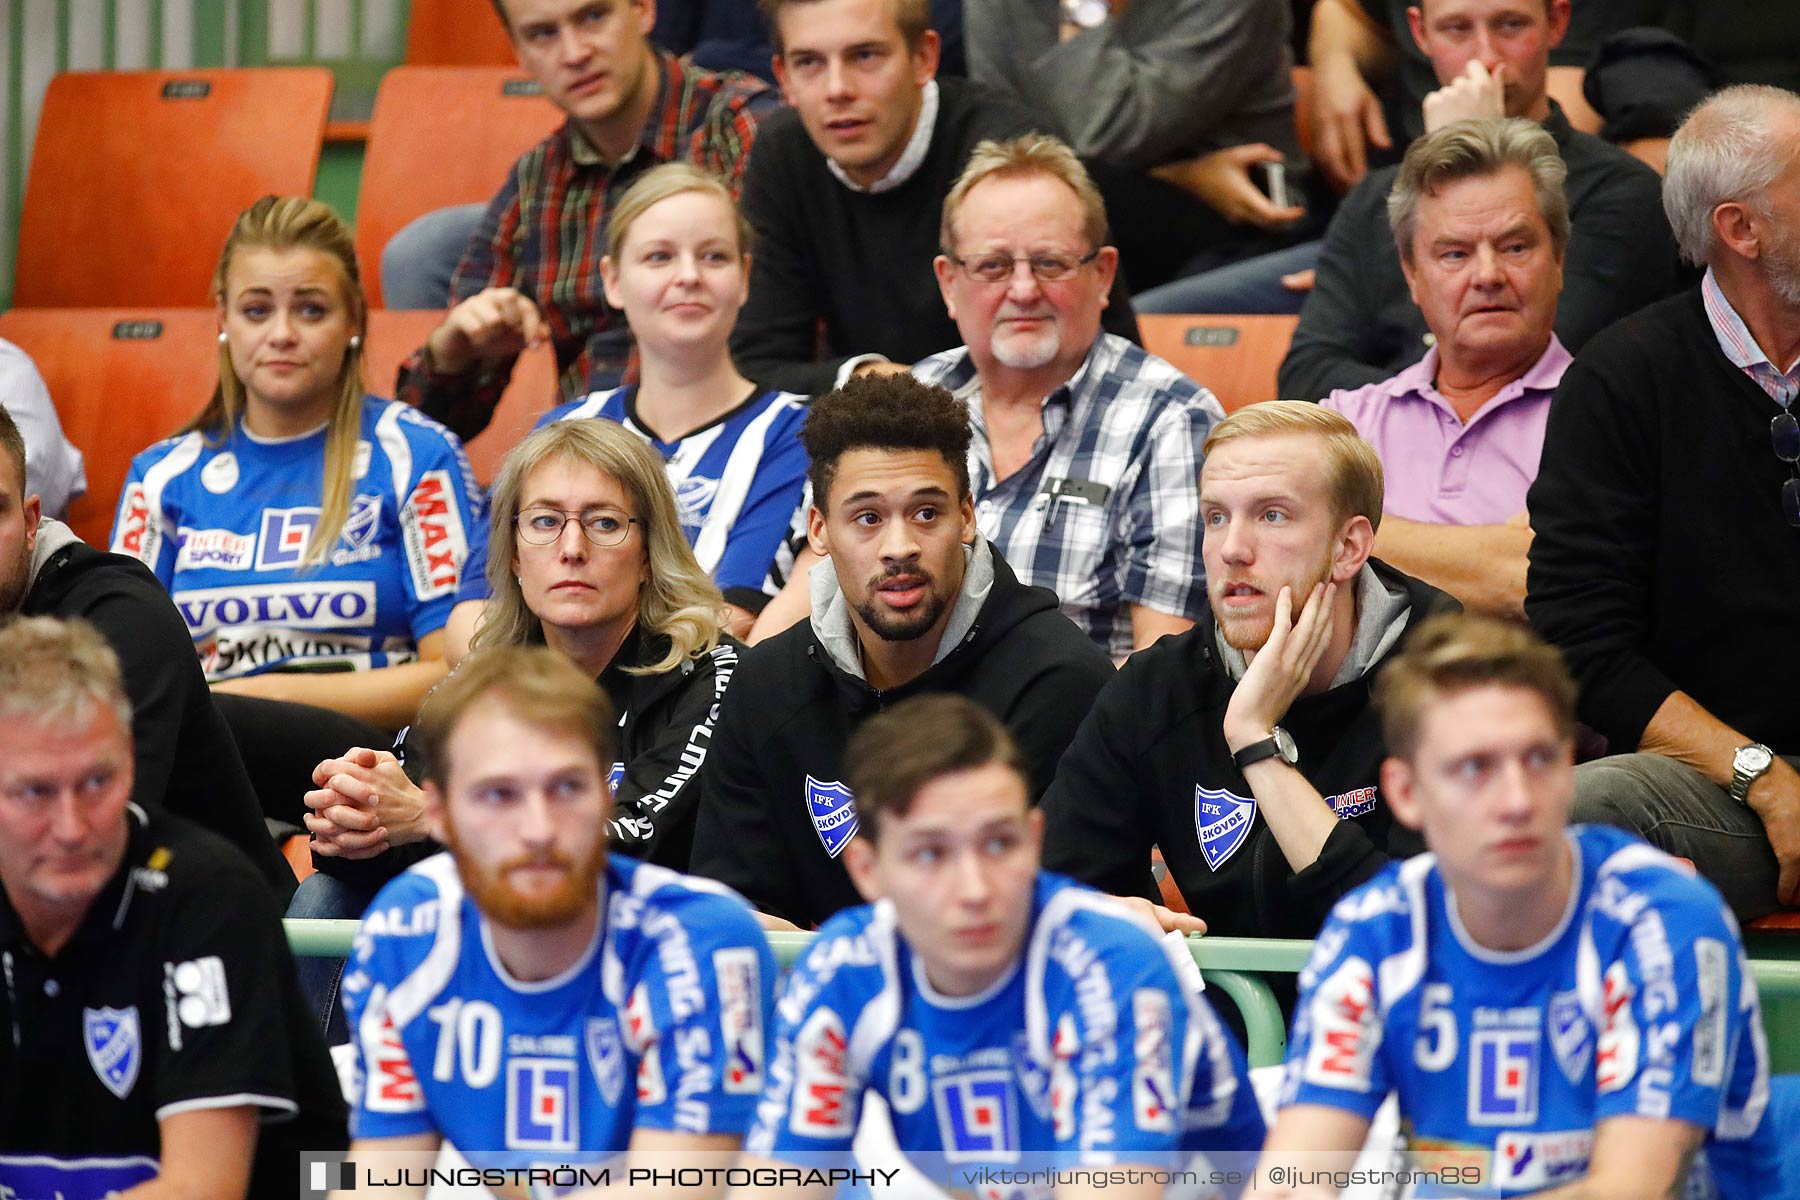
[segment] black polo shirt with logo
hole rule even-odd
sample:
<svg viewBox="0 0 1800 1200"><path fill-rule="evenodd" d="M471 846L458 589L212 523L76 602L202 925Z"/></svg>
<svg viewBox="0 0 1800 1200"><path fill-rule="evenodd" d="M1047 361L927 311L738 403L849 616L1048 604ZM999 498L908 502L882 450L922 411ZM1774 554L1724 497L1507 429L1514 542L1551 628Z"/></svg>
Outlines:
<svg viewBox="0 0 1800 1200"><path fill-rule="evenodd" d="M299 994L294 966L268 888L240 852L196 824L130 807L128 845L122 866L95 898L74 937L53 957L45 957L29 939L3 887L0 892L0 1188L22 1196L100 1197L156 1175L161 1119L184 1111L252 1105L262 1114L249 1196L297 1195L300 1183L299 1150L341 1149L346 1143L346 1111L327 1052Z"/></svg>

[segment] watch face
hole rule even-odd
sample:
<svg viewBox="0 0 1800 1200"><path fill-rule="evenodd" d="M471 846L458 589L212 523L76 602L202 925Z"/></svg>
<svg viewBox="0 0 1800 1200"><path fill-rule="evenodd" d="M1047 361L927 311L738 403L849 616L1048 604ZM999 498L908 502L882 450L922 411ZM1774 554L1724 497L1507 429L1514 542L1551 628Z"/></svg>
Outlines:
<svg viewBox="0 0 1800 1200"><path fill-rule="evenodd" d="M1297 746L1289 733L1277 725L1272 731L1272 736L1275 741L1280 757L1291 766L1297 764L1298 758Z"/></svg>
<svg viewBox="0 0 1800 1200"><path fill-rule="evenodd" d="M1770 750L1760 745L1745 746L1736 752L1733 769L1749 773L1759 773L1765 770L1772 764L1773 756Z"/></svg>
<svg viewBox="0 0 1800 1200"><path fill-rule="evenodd" d="M1104 23L1110 14L1110 8L1107 0L1068 0L1064 7L1066 17L1072 23L1086 29L1094 28Z"/></svg>

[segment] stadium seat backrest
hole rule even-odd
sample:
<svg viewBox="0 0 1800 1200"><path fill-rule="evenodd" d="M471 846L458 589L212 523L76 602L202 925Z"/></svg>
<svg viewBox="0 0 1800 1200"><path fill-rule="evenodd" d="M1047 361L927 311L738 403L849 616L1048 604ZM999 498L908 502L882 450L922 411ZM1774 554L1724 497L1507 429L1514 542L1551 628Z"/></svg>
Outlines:
<svg viewBox="0 0 1800 1200"><path fill-rule="evenodd" d="M90 545L106 547L118 499L133 455L172 434L200 411L216 386L219 359L215 315L211 309L15 309L0 315L0 337L19 345L37 363L66 433L86 458L88 493L70 506L69 524Z"/></svg>
<svg viewBox="0 0 1800 1200"><path fill-rule="evenodd" d="M563 116L516 67L399 67L390 70L383 78L374 107L363 167L357 214L357 248L371 305L380 308L379 261L382 248L399 229L420 215L451 205L487 201L497 192L516 158L554 129Z"/></svg>
<svg viewBox="0 0 1800 1200"><path fill-rule="evenodd" d="M1276 376L1299 320L1296 315L1183 315L1139 314L1138 319L1146 350L1165 359L1214 393L1227 413L1251 403L1278 398Z"/></svg>
<svg viewBox="0 0 1800 1200"><path fill-rule="evenodd" d="M1300 148L1310 159L1315 152L1313 121L1314 85L1312 68L1304 66L1292 67L1296 128Z"/></svg>
<svg viewBox="0 0 1800 1200"><path fill-rule="evenodd" d="M410 65L467 66L503 66L516 64L512 43L501 25L492 0L411 0L404 61Z"/></svg>
<svg viewBox="0 0 1800 1200"><path fill-rule="evenodd" d="M491 484L505 455L525 436L542 413L559 402L554 354L547 344L532 348L519 358L510 383L488 427L465 446L478 480L484 485ZM378 310L370 312L364 374L372 395L392 396L399 366L421 345L443 317L442 312L417 310Z"/></svg>
<svg viewBox="0 0 1800 1200"><path fill-rule="evenodd" d="M21 213L14 303L21 306L172 307L205 305L217 255L237 215L263 194L312 195L333 83L331 71L315 67L62 73L51 80L45 96Z"/></svg>

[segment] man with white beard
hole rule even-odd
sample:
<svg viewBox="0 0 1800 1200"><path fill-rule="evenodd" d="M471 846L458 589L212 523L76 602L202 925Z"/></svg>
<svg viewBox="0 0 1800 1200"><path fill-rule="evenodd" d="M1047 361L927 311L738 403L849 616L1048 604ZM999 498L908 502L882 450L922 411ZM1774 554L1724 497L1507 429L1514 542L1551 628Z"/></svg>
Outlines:
<svg viewBox="0 0 1800 1200"><path fill-rule="evenodd" d="M945 199L935 270L944 301L966 345L923 359L912 371L920 380L947 388L969 406L975 434L970 459L977 523L1023 581L1055 590L1064 612L1117 661L1166 634L1187 630L1206 607L1195 483L1205 436L1224 415L1215 397L1166 362L1100 328L1119 253L1105 242L1106 216L1097 190L1070 148L1049 135L1029 134L1011 140L981 142Z"/></svg>

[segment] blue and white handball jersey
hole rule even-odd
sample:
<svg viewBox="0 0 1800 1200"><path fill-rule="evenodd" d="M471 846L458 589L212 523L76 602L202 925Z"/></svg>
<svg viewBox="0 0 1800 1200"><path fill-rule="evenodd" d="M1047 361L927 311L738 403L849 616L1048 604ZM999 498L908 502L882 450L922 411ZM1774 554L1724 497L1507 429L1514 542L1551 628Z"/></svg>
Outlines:
<svg viewBox="0 0 1800 1200"><path fill-rule="evenodd" d="M1013 970L981 995L946 997L932 989L886 901L850 909L831 917L783 987L767 1089L746 1148L752 1153L825 1169L847 1162L866 1093L880 1095L890 1111L896 1142L922 1172L942 1187L992 1198L1049 1194L1033 1185L1010 1188L984 1184L983 1167L1032 1170L1118 1164L1171 1168L1197 1149L1256 1151L1265 1133L1240 1050L1202 997L1189 993L1160 940L1108 898L1059 876L1040 872L1025 953Z"/></svg>
<svg viewBox="0 0 1800 1200"><path fill-rule="evenodd" d="M140 559L162 579L189 628L209 679L218 680L278 669L361 669L412 661L419 640L445 625L470 554L485 558L486 502L455 436L405 404L365 397L349 512L337 543L321 562L302 566L321 510L326 429L279 441L256 438L240 422L217 444L198 431L169 438L134 457L114 524L111 549Z"/></svg>
<svg viewBox="0 0 1800 1200"><path fill-rule="evenodd" d="M1519 1196L1567 1183L1586 1172L1596 1123L1622 1115L1681 1120L1711 1131L1688 1196L1759 1197L1774 1174L1774 1132L1762 1118L1769 1094L1768 1053L1756 995L1734 921L1715 890L1675 860L1618 830L1576 825L1565 834L1575 855L1575 886L1562 921L1537 946L1505 953L1484 949L1464 932L1432 854L1394 863L1336 905L1302 974L1282 1104L1323 1104L1371 1117L1389 1091L1397 1091L1408 1148L1458 1163L1461 1151L1493 1152L1492 1188L1460 1194Z"/></svg>
<svg viewBox="0 0 1800 1200"><path fill-rule="evenodd" d="M587 952L556 978L526 983L510 976L493 950L485 920L464 893L451 856L443 853L413 867L383 888L364 917L344 980L343 995L357 1058L351 1131L359 1139L437 1133L479 1167L599 1163L626 1149L635 1128L706 1134L745 1132L764 1083L764 1033L776 966L749 907L725 887L612 854L601 882L602 922Z"/></svg>

